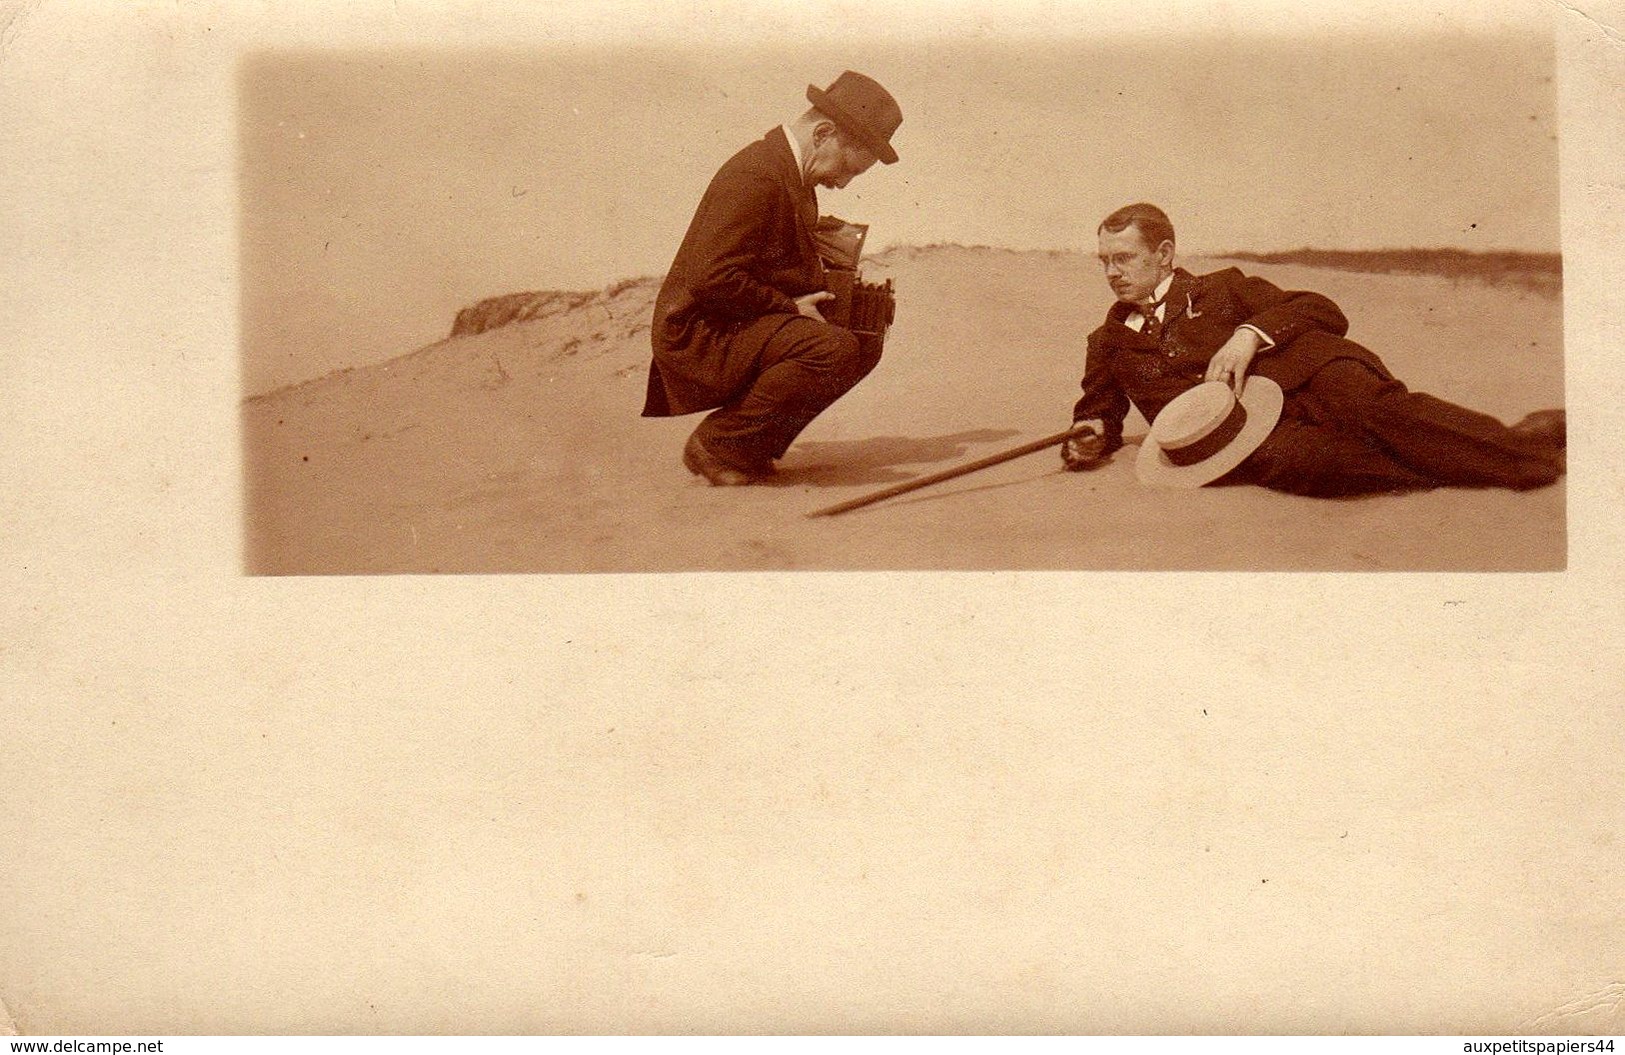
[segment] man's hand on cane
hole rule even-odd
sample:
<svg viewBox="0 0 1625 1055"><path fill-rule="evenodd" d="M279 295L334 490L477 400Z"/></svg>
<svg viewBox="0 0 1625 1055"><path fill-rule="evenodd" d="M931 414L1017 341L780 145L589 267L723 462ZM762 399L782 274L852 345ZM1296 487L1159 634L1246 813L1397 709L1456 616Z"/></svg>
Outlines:
<svg viewBox="0 0 1625 1055"><path fill-rule="evenodd" d="M1082 471L1095 468L1103 464L1106 443L1103 422L1096 419L1074 423L1074 427L1087 430L1069 438L1061 445L1061 456L1066 471Z"/></svg>

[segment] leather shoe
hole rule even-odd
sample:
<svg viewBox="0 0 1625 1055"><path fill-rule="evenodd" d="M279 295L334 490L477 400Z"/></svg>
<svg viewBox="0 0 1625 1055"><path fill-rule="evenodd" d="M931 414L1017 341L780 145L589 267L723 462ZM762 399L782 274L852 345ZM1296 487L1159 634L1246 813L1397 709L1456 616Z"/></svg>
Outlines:
<svg viewBox="0 0 1625 1055"><path fill-rule="evenodd" d="M696 436L690 435L683 452L683 464L693 473L703 477L713 486L744 486L759 482L770 474L761 472L752 473L723 464L710 454Z"/></svg>
<svg viewBox="0 0 1625 1055"><path fill-rule="evenodd" d="M1558 408L1531 412L1511 428L1515 431L1540 438L1552 443L1558 450L1566 450L1566 413L1564 409Z"/></svg>

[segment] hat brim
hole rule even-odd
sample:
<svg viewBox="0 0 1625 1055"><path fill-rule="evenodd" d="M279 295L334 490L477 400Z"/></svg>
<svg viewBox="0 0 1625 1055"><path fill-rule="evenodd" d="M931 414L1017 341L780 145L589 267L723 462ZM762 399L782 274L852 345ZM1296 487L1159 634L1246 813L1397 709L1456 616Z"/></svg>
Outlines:
<svg viewBox="0 0 1625 1055"><path fill-rule="evenodd" d="M807 90L807 98L816 107L831 118L841 129L855 138L885 164L894 164L898 159L898 155L888 141L876 135L865 125L838 104L831 101L825 91L809 84Z"/></svg>
<svg viewBox="0 0 1625 1055"><path fill-rule="evenodd" d="M1149 486L1175 488L1196 488L1212 482L1236 467L1261 445L1279 421L1284 402L1283 392L1274 380L1254 375L1247 378L1239 401L1246 410L1247 418L1243 428L1231 442L1211 457L1187 466L1175 465L1148 436L1141 444L1136 461L1136 473L1141 483Z"/></svg>

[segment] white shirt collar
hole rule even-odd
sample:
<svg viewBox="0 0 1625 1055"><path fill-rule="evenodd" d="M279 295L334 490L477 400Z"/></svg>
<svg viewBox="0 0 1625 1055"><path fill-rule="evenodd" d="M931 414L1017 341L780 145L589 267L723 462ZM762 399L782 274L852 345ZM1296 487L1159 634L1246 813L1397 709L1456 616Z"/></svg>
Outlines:
<svg viewBox="0 0 1625 1055"><path fill-rule="evenodd" d="M780 125L787 140L795 162L797 172L804 182L805 178L801 153L797 137L788 125Z"/></svg>
<svg viewBox="0 0 1625 1055"><path fill-rule="evenodd" d="M1171 287L1172 281L1174 277L1172 271L1163 281L1161 281L1154 291L1154 299L1158 304L1158 312L1160 317L1162 313L1162 302L1166 297Z"/></svg>
<svg viewBox="0 0 1625 1055"><path fill-rule="evenodd" d="M1159 320L1166 319L1166 306L1164 301L1170 289L1174 277L1171 272L1156 288L1154 292L1154 299L1157 303L1156 313ZM1137 306L1125 322L1132 328L1137 330L1141 329L1144 321L1144 314Z"/></svg>

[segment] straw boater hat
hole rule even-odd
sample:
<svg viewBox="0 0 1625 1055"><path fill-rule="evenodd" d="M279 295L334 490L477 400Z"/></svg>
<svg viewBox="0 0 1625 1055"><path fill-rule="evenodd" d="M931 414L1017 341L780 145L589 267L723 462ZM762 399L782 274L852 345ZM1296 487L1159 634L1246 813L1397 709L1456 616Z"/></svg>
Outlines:
<svg viewBox="0 0 1625 1055"><path fill-rule="evenodd" d="M1280 418L1284 396L1279 386L1268 378L1253 376L1247 378L1239 401L1227 382L1213 381L1197 385L1164 406L1141 445L1135 470L1142 484L1165 487L1199 487L1213 481L1237 466L1263 442Z"/></svg>
<svg viewBox="0 0 1625 1055"><path fill-rule="evenodd" d="M852 71L844 71L827 89L821 90L812 84L807 87L807 98L822 112L828 116L844 131L853 136L885 164L896 163L898 156L889 141L902 122L901 110L895 100L879 83L868 77Z"/></svg>

